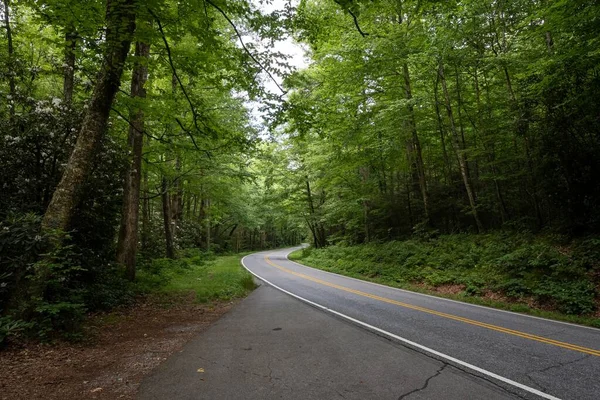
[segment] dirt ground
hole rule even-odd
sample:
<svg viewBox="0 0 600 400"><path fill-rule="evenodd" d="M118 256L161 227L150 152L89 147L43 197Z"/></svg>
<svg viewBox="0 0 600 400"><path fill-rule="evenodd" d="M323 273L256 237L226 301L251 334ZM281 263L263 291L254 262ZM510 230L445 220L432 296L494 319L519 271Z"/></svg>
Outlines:
<svg viewBox="0 0 600 400"><path fill-rule="evenodd" d="M20 343L0 352L0 399L5 400L35 399L54 400L87 399L134 399L142 379L172 354L180 350L186 342L214 322L231 308L234 303L230 302L208 305L196 304L191 297L181 299L174 305L165 305L155 300L146 300L125 311L91 317L86 329L86 336L92 338L84 343L58 343L51 345Z"/></svg>

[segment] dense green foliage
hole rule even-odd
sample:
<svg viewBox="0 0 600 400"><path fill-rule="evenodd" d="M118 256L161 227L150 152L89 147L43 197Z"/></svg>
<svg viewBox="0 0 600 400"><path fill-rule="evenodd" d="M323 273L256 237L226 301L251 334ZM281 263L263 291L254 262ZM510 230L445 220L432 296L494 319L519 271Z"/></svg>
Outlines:
<svg viewBox="0 0 600 400"><path fill-rule="evenodd" d="M597 251L598 239L589 239L559 246L557 237L537 237L529 234L490 233L481 235L465 234L445 235L433 240L416 239L381 243L372 243L355 246L331 246L321 249L309 248L290 257L321 269L403 288L420 289L413 284L425 284L425 288L443 288L449 285L463 297L504 298L508 301L526 304L534 308L557 310L566 314L590 314L596 307L596 288L600 283L598 276L600 262Z"/></svg>
<svg viewBox="0 0 600 400"><path fill-rule="evenodd" d="M186 256L177 260L165 259L156 259L141 268L139 278L138 289L149 292L157 293L161 296L168 296L186 295L191 292L195 294L196 301L205 302L220 300L230 300L245 296L250 290L254 289L255 285L251 274L240 266L240 255L228 256L211 256L198 252L188 252Z"/></svg>
<svg viewBox="0 0 600 400"><path fill-rule="evenodd" d="M233 253L296 244L308 237L316 248L335 246L314 254L358 253L390 264L390 280L461 284L472 293L490 289L515 297L525 296L568 313L590 313L595 307L598 242L592 238L600 229L600 126L597 105L600 101L600 6L593 1L533 1L301 0L267 14L250 0L93 0L1 0L0 49L0 338L27 330L47 339L56 330L75 333L86 312L109 309L132 301L141 286L158 290L168 277L170 288L186 288L188 276L208 283L200 299L240 296L251 283L235 271L219 276L216 288L209 287L213 265L200 262L214 253ZM291 35L304 46L311 63L304 70L292 71L285 56L273 50L275 42ZM510 231L560 234L579 243L563 251L529 234L503 237ZM176 261L190 252L202 252L196 262ZM265 87L282 77L277 95ZM259 121L256 103L265 117Z"/></svg>
<svg viewBox="0 0 600 400"><path fill-rule="evenodd" d="M336 3L328 0L301 0L295 22L297 39L309 45L312 65L288 78L289 101L274 118L297 164L297 179L308 181L314 198L313 224L326 232L327 240L316 240L318 246L343 239L357 244L375 239L403 238L419 230L435 233L477 232L509 226L537 231L546 227L577 235L599 231L600 126L598 122L600 5L589 1L417 1L407 0L349 1Z"/></svg>
<svg viewBox="0 0 600 400"><path fill-rule="evenodd" d="M247 100L261 101L272 96L262 88L260 72L285 69L285 60L252 46L240 47L239 29L266 40L282 36L283 18L259 12L255 6L243 0L228 3L160 0L146 2L126 1L5 1L1 1L0 61L0 189L0 343L7 334L27 331L46 339L59 330L75 336L86 312L109 309L131 302L140 290L150 289L148 275L162 284L153 288L159 291L179 262L164 260L186 255L188 249L209 254L251 250L298 243L304 232L297 218L289 217L281 205L271 202L268 183L269 145L258 137L259 130L246 104ZM109 116L97 146L87 148L92 168L78 181L60 182L76 168L74 152L82 138L92 134L86 118L99 103ZM122 39L132 42L121 74L103 76L104 69L116 67L101 61L115 55L111 52L118 44L107 39L123 25L110 19L127 18L133 10L137 24L133 38L122 32ZM65 231L45 228L42 218L52 212L49 207L60 184L75 186L74 204L60 204L69 214ZM241 295L238 272L220 273L213 288L207 286L201 299L225 299ZM134 263L126 273L116 258L123 226L133 226ZM122 220L126 190L137 191L139 215L132 220ZM93 97L106 82L121 88L112 100ZM194 279L211 275L222 266L202 262L204 270L195 272ZM136 150L131 141L133 126L142 126L141 147ZM139 173L138 189L133 189L126 178ZM136 283L129 282L135 275L135 252L141 276ZM134 86L143 74L142 66L146 71L142 89ZM145 55L139 50L141 42L151 50ZM138 168L131 162L138 154L142 162ZM165 272L148 273L160 264ZM98 112L92 118L102 122Z"/></svg>

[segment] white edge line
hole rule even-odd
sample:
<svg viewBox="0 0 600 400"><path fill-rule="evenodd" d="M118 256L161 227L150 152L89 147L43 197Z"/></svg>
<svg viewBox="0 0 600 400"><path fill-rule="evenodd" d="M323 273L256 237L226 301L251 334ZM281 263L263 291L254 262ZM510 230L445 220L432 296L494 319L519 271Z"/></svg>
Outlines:
<svg viewBox="0 0 600 400"><path fill-rule="evenodd" d="M427 347L364 322L339 312L290 292L274 284L250 270L244 263L245 258L256 253L244 256L241 260L242 266L255 277L265 282L271 286L299 300L348 320L372 330L424 351L451 362L462 366L520 389L546 399L551 400L561 400L561 399L535 389L515 381L509 379L471 364Z"/></svg>
<svg viewBox="0 0 600 400"><path fill-rule="evenodd" d="M539 320L581 328L588 329L596 331L600 331L600 328L562 321L545 318L517 312L495 308L487 306L475 304L433 295L413 291L394 287L374 282L363 280L349 276L343 275L328 271L305 265L289 259L290 252L285 256L288 261L297 265L308 268L328 274L353 280L360 282L378 286L399 291L406 293L417 295L459 304L499 312L535 319Z"/></svg>

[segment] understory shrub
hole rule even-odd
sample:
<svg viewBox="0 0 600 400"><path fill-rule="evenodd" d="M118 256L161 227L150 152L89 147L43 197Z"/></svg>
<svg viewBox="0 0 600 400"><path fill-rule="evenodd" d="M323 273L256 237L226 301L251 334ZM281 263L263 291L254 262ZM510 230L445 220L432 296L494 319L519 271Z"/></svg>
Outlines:
<svg viewBox="0 0 600 400"><path fill-rule="evenodd" d="M478 296L488 291L497 292L516 300L533 299L540 306L553 308L567 314L588 314L594 312L597 302L597 289L600 277L600 239L589 238L566 244L564 239L551 236L538 236L528 233L498 232L478 235L470 234L443 235L436 238L426 234L423 239L364 244L353 246L332 246L320 249L303 250L302 259L309 264L323 269L371 278L383 282L400 283L404 282L423 283L434 287L450 284L463 285L465 295Z"/></svg>

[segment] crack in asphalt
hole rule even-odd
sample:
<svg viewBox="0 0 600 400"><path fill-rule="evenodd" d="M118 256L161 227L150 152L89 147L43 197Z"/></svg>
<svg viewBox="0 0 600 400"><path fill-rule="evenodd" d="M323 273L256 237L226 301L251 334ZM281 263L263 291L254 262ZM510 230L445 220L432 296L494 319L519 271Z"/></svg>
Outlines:
<svg viewBox="0 0 600 400"><path fill-rule="evenodd" d="M273 386L272 379L273 379L272 375L273 371L271 367L271 361L270 359L267 365L268 370L269 368L269 372L268 379L269 377L269 381Z"/></svg>
<svg viewBox="0 0 600 400"><path fill-rule="evenodd" d="M425 356L429 358L443 363L471 376L481 379L493 385L499 389L505 392L524 400L528 399L515 390L507 387L498 382L498 381L483 374L477 373L463 366L446 362L443 358L432 355L428 352L418 348L399 342L388 336L364 327L360 325L353 324L341 318L339 320L360 328L384 340L393 344Z"/></svg>
<svg viewBox="0 0 600 400"><path fill-rule="evenodd" d="M560 362L541 369L539 370L535 370L526 374L527 378L531 381L536 385L540 387L542 391L547 391L547 388L538 381L537 378L532 377L533 374L546 372L552 369L558 368L562 368L571 364L573 364L583 360L590 357L590 354L586 354L574 360L564 362Z"/></svg>
<svg viewBox="0 0 600 400"><path fill-rule="evenodd" d="M434 374L427 378L422 387L413 390L405 394L401 395L397 400L401 400L417 392L425 390L428 386L431 380L440 375L443 371L443 370L449 365L444 363Z"/></svg>

